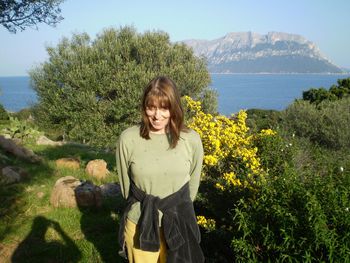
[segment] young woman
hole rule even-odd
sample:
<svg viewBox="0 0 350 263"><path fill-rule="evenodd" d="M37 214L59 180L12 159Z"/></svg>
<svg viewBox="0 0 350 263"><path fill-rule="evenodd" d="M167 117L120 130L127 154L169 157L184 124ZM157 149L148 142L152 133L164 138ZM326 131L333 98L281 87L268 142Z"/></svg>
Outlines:
<svg viewBox="0 0 350 263"><path fill-rule="evenodd" d="M141 124L129 128L122 132L118 140L116 155L118 174L123 196L127 199L127 206L120 222L119 241L122 249L121 254L127 257L130 262L141 263L162 262L174 263L189 262L204 262L204 257L199 245L200 239L200 234L193 207L193 202L198 190L203 158L202 142L198 134L184 125L184 115L178 90L174 82L166 77L156 77L146 87L142 98L141 113L142 117Z"/></svg>

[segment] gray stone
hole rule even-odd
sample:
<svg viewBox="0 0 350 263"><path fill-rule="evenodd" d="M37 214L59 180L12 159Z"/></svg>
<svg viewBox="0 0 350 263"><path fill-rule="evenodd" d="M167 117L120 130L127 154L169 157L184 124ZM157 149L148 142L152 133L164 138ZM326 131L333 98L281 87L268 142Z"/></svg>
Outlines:
<svg viewBox="0 0 350 263"><path fill-rule="evenodd" d="M42 135L42 136L39 137L36 142L37 145L47 145L56 146L60 146L64 144L64 142L60 141L53 141L48 138L47 137Z"/></svg>
<svg viewBox="0 0 350 263"><path fill-rule="evenodd" d="M8 184L17 183L28 177L28 173L22 168L13 166L8 166L1 169L0 180L3 184Z"/></svg>
<svg viewBox="0 0 350 263"><path fill-rule="evenodd" d="M57 180L51 193L50 202L54 207L77 207L77 204L75 194L75 189L81 184L80 180L79 180L72 176L67 176L61 178Z"/></svg>
<svg viewBox="0 0 350 263"><path fill-rule="evenodd" d="M31 162L34 163L39 162L43 159L41 157L37 155L31 150L19 145L17 145L15 141L11 139L6 139L4 136L0 135L0 146L6 151L16 156Z"/></svg>

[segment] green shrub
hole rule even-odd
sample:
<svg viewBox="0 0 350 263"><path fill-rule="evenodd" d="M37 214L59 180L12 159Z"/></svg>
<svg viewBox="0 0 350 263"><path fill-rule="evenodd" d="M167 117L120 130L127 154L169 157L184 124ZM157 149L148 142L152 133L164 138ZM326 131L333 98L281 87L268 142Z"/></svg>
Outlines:
<svg viewBox="0 0 350 263"><path fill-rule="evenodd" d="M261 165L266 172L265 179L253 187L244 188L235 187L230 191L219 191L213 187L216 183L215 177L209 176L216 172L207 168L205 177L200 186L199 196L195 203L197 214L205 216L206 220L213 219L216 225L214 229L209 229L201 225L202 239L202 244L208 262L348 262L350 258L350 187L350 160L347 149L335 150L321 147L295 135L290 131L282 130L273 136L271 131L264 132L254 135L257 152ZM308 109L312 106L313 110L309 116L318 115L323 106L317 107L304 102L296 102Z"/></svg>
<svg viewBox="0 0 350 263"><path fill-rule="evenodd" d="M31 108L24 108L26 109L22 109L19 111L11 114L12 116L20 120L26 121L31 120L32 120L33 116L33 109Z"/></svg>
<svg viewBox="0 0 350 263"><path fill-rule="evenodd" d="M344 98L350 95L350 78L346 78L348 79L340 79L337 81L337 85L332 85L328 91L324 88L312 88L308 90L303 92L303 100L309 101L311 103L318 104L322 102L323 101L332 101Z"/></svg>
<svg viewBox="0 0 350 263"><path fill-rule="evenodd" d="M325 177L317 175L301 176L290 170L277 177L269 178L265 186L261 188L254 199L241 199L234 210L232 220L238 222L238 228L233 233L234 237L231 243L237 262L280 262L284 261L293 262L348 262L350 258L349 250L350 238L350 226L349 205L350 185L349 174L330 174Z"/></svg>
<svg viewBox="0 0 350 263"><path fill-rule="evenodd" d="M42 128L53 127L64 132L67 139L99 146L113 145L119 133L128 126L140 122L139 105L143 89L150 80L159 75L167 75L175 81L182 95L189 95L197 99L204 100L204 105L210 106L215 105L216 96L208 87L210 77L204 60L194 56L193 51L183 44L171 43L168 35L163 32L147 32L143 34L138 34L133 27L125 27L118 30L114 29L108 29L97 35L96 39L92 40L87 34L75 34L71 39L63 38L56 47L47 47L49 60L36 69L30 72L33 86L38 96L38 103L35 118Z"/></svg>
<svg viewBox="0 0 350 263"><path fill-rule="evenodd" d="M265 184L260 187L258 191L254 192L253 198L242 195L230 201L237 203L231 212L232 216L231 221L237 225L232 232L232 239L231 246L236 262L347 262L350 258L350 233L350 207L350 160L347 150L335 151L307 144L296 136L286 140L276 134L275 136L260 137L257 143L259 156L263 165L268 171ZM304 152L305 162L300 164L296 157L300 152ZM296 169L298 165L304 166Z"/></svg>
<svg viewBox="0 0 350 263"><path fill-rule="evenodd" d="M306 101L297 101L290 105L283 113L284 124L284 129L292 131L299 136L308 138L312 141L326 147L337 149L350 147L350 97L335 101L323 101L317 106Z"/></svg>
<svg viewBox="0 0 350 263"><path fill-rule="evenodd" d="M7 120L9 119L9 116L7 112L3 106L4 105L0 104L0 121Z"/></svg>
<svg viewBox="0 0 350 263"><path fill-rule="evenodd" d="M335 95L324 88L319 88L317 89L313 88L307 91L304 91L302 97L304 98L302 99L308 101L311 103L318 104L325 100L336 100L337 98Z"/></svg>
<svg viewBox="0 0 350 263"><path fill-rule="evenodd" d="M281 121L280 112L275 110L252 109L251 109L248 109L247 112L248 117L247 118L247 124L251 129L255 131L259 131L263 129L276 129L279 125Z"/></svg>
<svg viewBox="0 0 350 263"><path fill-rule="evenodd" d="M293 137L288 140L277 134L273 136L259 136L255 141L255 145L258 150L258 155L260 159L261 164L265 171L267 171L270 176L278 176L284 173L287 168L287 171L289 167L293 166L294 156L296 151Z"/></svg>
<svg viewBox="0 0 350 263"><path fill-rule="evenodd" d="M1 132L8 135L12 138L15 138L20 140L23 142L35 141L42 133L38 131L36 127L31 123L27 121L20 120L16 119L18 118L10 117L9 123Z"/></svg>

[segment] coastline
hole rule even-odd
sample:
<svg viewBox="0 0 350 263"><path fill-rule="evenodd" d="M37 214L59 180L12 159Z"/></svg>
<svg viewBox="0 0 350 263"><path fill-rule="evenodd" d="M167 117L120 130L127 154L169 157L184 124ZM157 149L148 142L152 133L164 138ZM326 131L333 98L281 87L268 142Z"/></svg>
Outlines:
<svg viewBox="0 0 350 263"><path fill-rule="evenodd" d="M340 79L350 78L350 73L266 73L235 73L209 72L211 81L209 87L218 92L218 113L225 115L229 115L242 109L267 109L279 111L301 96L303 91L313 87L324 87L328 89ZM13 76L9 77L0 77L0 91L1 89L0 102L8 112L17 112L25 108L30 108L32 104L37 101L36 93L30 85L30 76Z"/></svg>
<svg viewBox="0 0 350 263"><path fill-rule="evenodd" d="M209 74L216 75L338 75L342 76L345 75L349 75L350 77L350 72L338 73L333 73L329 72L323 73L299 73L295 72L285 73L273 73L269 72L251 73L232 73L214 72L209 72Z"/></svg>

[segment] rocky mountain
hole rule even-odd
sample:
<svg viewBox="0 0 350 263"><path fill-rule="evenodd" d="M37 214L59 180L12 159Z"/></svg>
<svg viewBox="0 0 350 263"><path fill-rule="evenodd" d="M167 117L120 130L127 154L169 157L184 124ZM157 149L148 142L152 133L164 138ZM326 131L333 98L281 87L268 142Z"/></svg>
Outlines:
<svg viewBox="0 0 350 263"><path fill-rule="evenodd" d="M252 32L240 32L238 33L230 33L221 38L212 40L186 40L182 42L192 48L197 56L202 56L207 59L209 71L215 73L342 73L342 69L335 65L322 55L318 47L313 43L299 35L275 32L269 32L266 36Z"/></svg>

